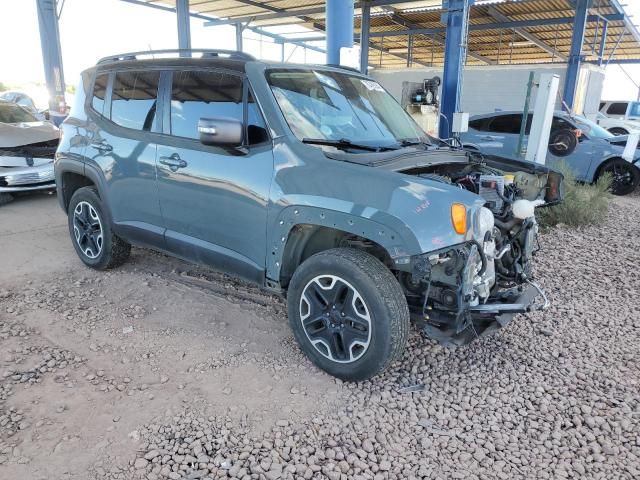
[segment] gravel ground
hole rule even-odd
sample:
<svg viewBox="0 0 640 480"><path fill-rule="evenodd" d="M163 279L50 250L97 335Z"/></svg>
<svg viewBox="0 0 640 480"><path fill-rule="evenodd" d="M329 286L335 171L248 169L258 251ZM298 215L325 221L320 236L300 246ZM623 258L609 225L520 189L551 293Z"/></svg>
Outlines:
<svg viewBox="0 0 640 480"><path fill-rule="evenodd" d="M520 478L640 478L640 249L640 195L615 200L605 225L574 230L557 228L543 235L535 272L553 304L547 312L518 317L507 329L462 348L445 349L415 333L403 359L378 378L357 384L344 384L315 369L298 351L287 325L283 302L259 291L197 267L137 248L130 263L106 275L82 268L68 245L58 264L11 281L0 280L0 450L0 478L71 479L188 478L305 479Z"/></svg>

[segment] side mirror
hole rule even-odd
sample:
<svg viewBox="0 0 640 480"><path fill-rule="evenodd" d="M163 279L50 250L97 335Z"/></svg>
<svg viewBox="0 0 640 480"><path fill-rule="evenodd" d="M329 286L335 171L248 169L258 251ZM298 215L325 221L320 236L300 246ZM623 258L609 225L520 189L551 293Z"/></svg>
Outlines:
<svg viewBox="0 0 640 480"><path fill-rule="evenodd" d="M242 143L243 131L243 123L236 119L220 117L218 118L200 118L198 124L198 129L200 142L206 145L238 146Z"/></svg>

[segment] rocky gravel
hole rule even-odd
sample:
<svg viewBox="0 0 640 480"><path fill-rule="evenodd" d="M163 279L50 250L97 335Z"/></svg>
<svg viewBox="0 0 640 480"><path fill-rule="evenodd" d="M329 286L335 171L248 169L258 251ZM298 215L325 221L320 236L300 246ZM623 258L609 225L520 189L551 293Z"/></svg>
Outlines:
<svg viewBox="0 0 640 480"><path fill-rule="evenodd" d="M219 275L138 249L129 265L106 275L75 268L52 282L50 277L22 285L0 286L0 478L148 479L395 479L640 478L640 221L640 196L615 199L605 225L577 229L555 228L542 236L535 274L552 302L550 310L516 318L506 329L461 348L444 348L414 332L404 357L380 377L356 384L345 384L318 371L296 350L280 300ZM178 292L180 302L166 301Z"/></svg>

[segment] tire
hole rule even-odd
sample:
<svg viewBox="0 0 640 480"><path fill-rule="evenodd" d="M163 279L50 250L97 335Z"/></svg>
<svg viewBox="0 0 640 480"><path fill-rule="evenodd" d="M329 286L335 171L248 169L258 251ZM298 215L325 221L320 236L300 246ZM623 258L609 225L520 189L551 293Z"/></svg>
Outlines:
<svg viewBox="0 0 640 480"><path fill-rule="evenodd" d="M629 133L627 130L621 127L613 127L607 130L614 135L618 136L623 135L628 135Z"/></svg>
<svg viewBox="0 0 640 480"><path fill-rule="evenodd" d="M347 381L365 380L381 372L402 355L408 338L410 319L406 298L396 278L378 259L367 253L355 249L337 248L318 253L310 257L299 266L292 277L287 295L289 320L293 332L302 350L315 365L331 375Z"/></svg>
<svg viewBox="0 0 640 480"><path fill-rule="evenodd" d="M607 161L601 168L598 177L606 173L610 173L614 179L611 187L611 193L620 196L628 195L634 191L640 181L640 171L637 167L623 159L618 158Z"/></svg>
<svg viewBox="0 0 640 480"><path fill-rule="evenodd" d="M85 265L98 270L104 270L116 267L124 263L130 255L131 245L114 234L109 220L105 213L105 209L96 189L92 187L82 187L73 194L68 209L68 219L69 231L74 248L76 252Z"/></svg>
<svg viewBox="0 0 640 480"><path fill-rule="evenodd" d="M0 193L0 206L7 204L13 201L14 197L9 193Z"/></svg>

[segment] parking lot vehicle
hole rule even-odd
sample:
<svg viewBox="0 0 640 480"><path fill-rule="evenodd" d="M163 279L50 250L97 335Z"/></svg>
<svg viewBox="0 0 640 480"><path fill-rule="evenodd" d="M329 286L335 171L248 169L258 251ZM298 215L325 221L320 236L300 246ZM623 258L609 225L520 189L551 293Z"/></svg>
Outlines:
<svg viewBox="0 0 640 480"><path fill-rule="evenodd" d="M402 355L412 317L425 332L441 341L462 344L507 324L514 315L545 307L543 291L532 280L532 258L538 248L534 205L560 201L563 176L548 169L523 162L516 166L497 159L472 160L469 154L426 136L393 98L378 83L359 73L327 66L268 64L236 51L177 51L195 58L144 59L148 52L111 56L83 73L71 114L63 124L63 140L57 152L55 168L60 204L67 214L71 240L81 260L91 268L106 269L124 263L134 243L225 271L287 297L290 326L302 349L316 365L335 376L352 381L372 377Z"/></svg>
<svg viewBox="0 0 640 480"><path fill-rule="evenodd" d="M22 92L14 91L8 91L0 93L0 99L5 101L14 103L26 109L35 117L39 120L46 120L46 112L41 111L37 108L33 99L28 95Z"/></svg>
<svg viewBox="0 0 640 480"><path fill-rule="evenodd" d="M640 101L601 101L599 111L608 117L613 118L636 121L640 121Z"/></svg>
<svg viewBox="0 0 640 480"><path fill-rule="evenodd" d="M631 120L620 118L609 117L600 112L596 113L596 123L603 128L615 135L627 135L632 132L640 130L640 120Z"/></svg>
<svg viewBox="0 0 640 480"><path fill-rule="evenodd" d="M579 135L577 147L573 150L560 142L554 147L550 147L545 161L551 168L558 168L562 162L571 169L578 180L589 183L595 182L602 174L609 173L613 176L612 193L619 195L626 195L634 191L640 181L640 150L637 150L633 163L621 158L627 141L627 136L616 136L584 117L557 111L554 115L551 128L551 139L556 135ZM461 135L461 140L466 148L479 151L485 154L501 156L507 158L518 158L517 151L523 113L512 111L473 116L470 120L468 132ZM532 118L531 113L528 117L525 135L529 134ZM527 136L524 143L526 147Z"/></svg>
<svg viewBox="0 0 640 480"><path fill-rule="evenodd" d="M53 163L54 155L59 142L60 131L54 125L48 122L39 121L28 111L17 104L0 100L0 205L6 203L12 199L13 193L26 191L41 190L51 190L55 188Z"/></svg>

